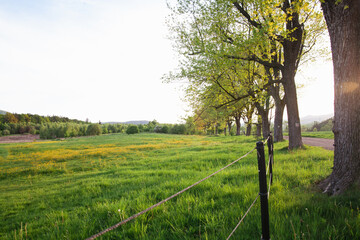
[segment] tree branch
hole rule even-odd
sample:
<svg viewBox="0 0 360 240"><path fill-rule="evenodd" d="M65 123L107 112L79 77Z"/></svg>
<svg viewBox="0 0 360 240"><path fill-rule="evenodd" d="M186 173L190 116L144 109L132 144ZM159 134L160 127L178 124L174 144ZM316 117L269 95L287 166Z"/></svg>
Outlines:
<svg viewBox="0 0 360 240"><path fill-rule="evenodd" d="M248 12L241 6L240 5L237 1L233 1L233 4L238 11L246 18L251 25L259 29L263 28L262 27L261 23L255 22L257 21L252 20Z"/></svg>
<svg viewBox="0 0 360 240"><path fill-rule="evenodd" d="M261 29L263 28L262 24L256 21L252 20L250 14L245 10L243 6L240 5L238 1L234 0L233 0L233 4L238 11L245 17L250 24L251 25L256 28ZM265 33L269 38L271 40L279 41L281 44L284 40L284 37L280 35L275 34L275 38L271 36L267 33Z"/></svg>
<svg viewBox="0 0 360 240"><path fill-rule="evenodd" d="M227 105L235 103L241 100L249 97L254 96L258 93L264 90L269 89L267 88L273 84L277 83L281 83L283 81L281 80L272 80L267 82L263 87L256 90L255 91L251 90L247 91L248 93L244 95L234 98L231 100L227 102L217 106L213 106L216 108L214 109L218 109Z"/></svg>
<svg viewBox="0 0 360 240"><path fill-rule="evenodd" d="M237 98L229 92L222 86L218 80L221 76L219 76L218 79L215 80L215 83L227 94L232 98L235 99Z"/></svg>
<svg viewBox="0 0 360 240"><path fill-rule="evenodd" d="M232 55L224 55L224 57L226 57L230 59L244 60L249 61L254 61L259 63L263 65L264 66L281 70L283 69L283 65L280 64L276 62L270 62L263 60L259 58L255 55L252 55L248 57L243 57Z"/></svg>

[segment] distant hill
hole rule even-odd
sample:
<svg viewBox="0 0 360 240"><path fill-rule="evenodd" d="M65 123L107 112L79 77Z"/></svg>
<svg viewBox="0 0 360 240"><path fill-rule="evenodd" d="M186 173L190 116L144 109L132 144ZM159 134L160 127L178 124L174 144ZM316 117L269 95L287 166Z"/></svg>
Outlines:
<svg viewBox="0 0 360 240"><path fill-rule="evenodd" d="M317 116L311 115L307 116L300 119L300 121L302 125L313 124L315 122L321 122L333 117L333 114L327 114L325 115L315 115Z"/></svg>
<svg viewBox="0 0 360 240"><path fill-rule="evenodd" d="M131 124L138 125L143 124L147 124L151 121L143 120L138 120L134 121L120 122L104 122L104 124Z"/></svg>
<svg viewBox="0 0 360 240"><path fill-rule="evenodd" d="M1 110L0 110L0 114L3 115L4 115L8 112Z"/></svg>
<svg viewBox="0 0 360 240"><path fill-rule="evenodd" d="M333 127L333 118L330 118L324 121L318 122L317 122L314 124L309 128L307 129L310 131L331 131Z"/></svg>

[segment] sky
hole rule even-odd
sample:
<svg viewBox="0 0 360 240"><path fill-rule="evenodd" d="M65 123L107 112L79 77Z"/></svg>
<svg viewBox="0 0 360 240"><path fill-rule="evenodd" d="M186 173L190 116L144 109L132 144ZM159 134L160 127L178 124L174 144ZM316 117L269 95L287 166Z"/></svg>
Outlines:
<svg viewBox="0 0 360 240"><path fill-rule="evenodd" d="M161 77L177 67L176 53L172 49L165 20L169 13L165 0L33 0L0 0L0 109L14 113L29 113L50 116L54 115L95 122L142 120L156 120L162 123L178 123L188 114L187 104L182 101L183 95L180 83L163 83ZM322 61L307 65L298 75L297 82L305 86L298 90L300 116L329 114L333 112L333 81L331 63Z"/></svg>

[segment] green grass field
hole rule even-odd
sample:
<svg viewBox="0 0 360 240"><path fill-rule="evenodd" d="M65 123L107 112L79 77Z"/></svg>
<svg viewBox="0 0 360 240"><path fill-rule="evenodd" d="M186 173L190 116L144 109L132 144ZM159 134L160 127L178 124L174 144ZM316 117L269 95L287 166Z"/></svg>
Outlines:
<svg viewBox="0 0 360 240"><path fill-rule="evenodd" d="M68 139L63 141L50 141L16 144L0 144L0 217L0 239L84 239L160 201L219 169L236 159L255 147L256 140L251 137L235 137L185 136L154 134L143 134L131 135L116 134L93 137ZM270 213L270 233L272 239L360 239L360 192L352 190L340 197L328 197L318 192L314 184L329 174L332 166L333 152L309 146L306 150L288 151L286 142L275 144L274 183L271 188L269 203ZM226 239L259 192L256 151L227 169L168 202L130 222L104 235L102 239ZM259 199L231 239L260 239L261 235L260 204Z"/></svg>
<svg viewBox="0 0 360 240"><path fill-rule="evenodd" d="M330 139L334 139L334 135L332 131L320 131L316 132L303 132L301 133L302 137L306 137L321 138ZM284 132L284 135L287 136L288 136L288 132Z"/></svg>
<svg viewBox="0 0 360 240"><path fill-rule="evenodd" d="M332 131L319 131L317 132L302 132L302 136L305 137L324 138L329 139L334 139L334 135Z"/></svg>

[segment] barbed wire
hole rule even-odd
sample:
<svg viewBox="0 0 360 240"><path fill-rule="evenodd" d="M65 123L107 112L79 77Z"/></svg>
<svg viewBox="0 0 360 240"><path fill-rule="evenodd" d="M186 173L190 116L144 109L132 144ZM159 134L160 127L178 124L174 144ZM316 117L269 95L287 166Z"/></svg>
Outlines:
<svg viewBox="0 0 360 240"><path fill-rule="evenodd" d="M147 212L164 203L181 194L195 186L208 179L218 173L229 167L237 162L242 159L246 157L256 149L256 147L244 155L229 164L213 173L204 178L189 186L182 190L163 200L140 212L116 224L86 239L87 240L91 240L96 238L110 231L115 229L124 224L134 219Z"/></svg>
<svg viewBox="0 0 360 240"><path fill-rule="evenodd" d="M230 234L226 240L229 240L230 238L234 233L239 226L247 215L248 213L255 203L260 195L259 193L257 196L246 212L244 215L233 230Z"/></svg>

